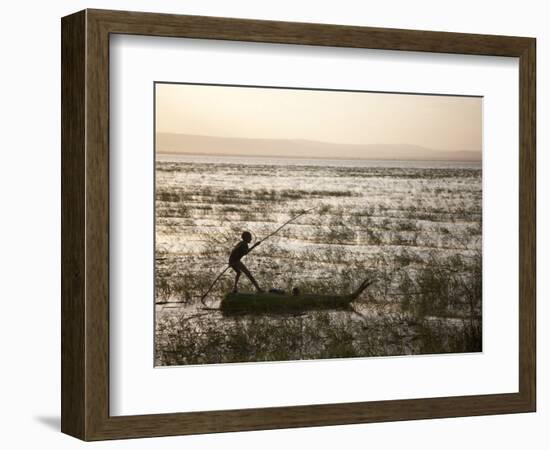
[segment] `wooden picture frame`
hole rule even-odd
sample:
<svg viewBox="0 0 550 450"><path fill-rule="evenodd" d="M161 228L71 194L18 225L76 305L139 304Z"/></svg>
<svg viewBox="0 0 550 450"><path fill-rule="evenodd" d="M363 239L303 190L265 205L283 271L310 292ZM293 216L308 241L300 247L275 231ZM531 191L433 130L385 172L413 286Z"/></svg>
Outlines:
<svg viewBox="0 0 550 450"><path fill-rule="evenodd" d="M391 421L526 412L536 411L536 348L535 311L536 251L535 72L535 38L497 36L330 25L98 10L86 10L62 18L62 283L62 432L86 440L130 438ZM252 409L123 416L109 416L109 35L125 34L358 48L513 57L519 58L520 99L519 104L519 181L519 391L515 393L263 408Z"/></svg>

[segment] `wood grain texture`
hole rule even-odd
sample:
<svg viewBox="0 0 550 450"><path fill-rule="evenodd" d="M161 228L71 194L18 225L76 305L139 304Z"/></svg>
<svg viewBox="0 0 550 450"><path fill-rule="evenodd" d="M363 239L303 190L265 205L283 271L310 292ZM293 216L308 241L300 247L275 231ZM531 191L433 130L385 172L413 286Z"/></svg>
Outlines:
<svg viewBox="0 0 550 450"><path fill-rule="evenodd" d="M243 41L358 48L450 53L504 56L521 56L529 38L427 31L304 23L194 16L118 11L93 10L87 10L89 17L100 21L113 33Z"/></svg>
<svg viewBox="0 0 550 450"><path fill-rule="evenodd" d="M520 91L519 170L519 299L519 342L520 392L531 405L533 412L536 408L536 41L531 38L520 58Z"/></svg>
<svg viewBox="0 0 550 450"><path fill-rule="evenodd" d="M62 234L61 261L61 281L62 301L61 342L62 364L61 370L62 400L61 428L63 432L79 437L83 437L85 426L84 422L85 400L85 319L84 303L85 299L84 285L85 275L85 209L84 205L85 187L85 13L81 12L62 19L62 46L61 50L62 68L61 112L62 116L61 141L62 145L61 172L61 230Z"/></svg>
<svg viewBox="0 0 550 450"><path fill-rule="evenodd" d="M358 423L523 412L534 411L536 406L535 272L535 39L528 38L294 23L114 11L88 10L64 18L62 22L62 243L62 431L85 440L110 439ZM519 392L490 395L269 408L238 410L113 417L109 416L109 37L113 33L344 47L520 57L520 262L520 313Z"/></svg>
<svg viewBox="0 0 550 450"><path fill-rule="evenodd" d="M86 440L108 420L109 350L109 33L101 30L101 22L87 14L86 67L86 187L85 201L87 214L86 219L86 260L87 268L85 285L86 291L86 396Z"/></svg>

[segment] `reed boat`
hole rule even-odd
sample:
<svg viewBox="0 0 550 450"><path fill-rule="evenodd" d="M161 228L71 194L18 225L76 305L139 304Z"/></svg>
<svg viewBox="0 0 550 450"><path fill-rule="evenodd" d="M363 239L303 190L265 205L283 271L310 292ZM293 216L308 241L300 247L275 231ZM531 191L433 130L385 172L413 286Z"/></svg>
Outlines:
<svg viewBox="0 0 550 450"><path fill-rule="evenodd" d="M310 310L345 309L373 282L367 279L361 283L359 287L351 293L342 295L336 294L318 294L308 293L293 295L268 292L254 293L228 293L223 299L220 305L220 309L225 313L247 313L256 314L260 313L295 312Z"/></svg>

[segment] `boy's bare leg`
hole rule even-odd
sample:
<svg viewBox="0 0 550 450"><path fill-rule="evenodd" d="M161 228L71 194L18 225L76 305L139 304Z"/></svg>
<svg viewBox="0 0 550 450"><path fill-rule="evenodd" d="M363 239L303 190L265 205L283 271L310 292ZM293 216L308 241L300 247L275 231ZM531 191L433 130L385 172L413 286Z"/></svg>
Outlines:
<svg viewBox="0 0 550 450"><path fill-rule="evenodd" d="M242 266L240 268L242 271L252 283L255 287L257 291L263 292L263 291L253 276L248 269L243 263Z"/></svg>
<svg viewBox="0 0 550 450"><path fill-rule="evenodd" d="M241 273L242 272L238 271L236 273L234 284L233 292L236 293L238 290L237 286Z"/></svg>

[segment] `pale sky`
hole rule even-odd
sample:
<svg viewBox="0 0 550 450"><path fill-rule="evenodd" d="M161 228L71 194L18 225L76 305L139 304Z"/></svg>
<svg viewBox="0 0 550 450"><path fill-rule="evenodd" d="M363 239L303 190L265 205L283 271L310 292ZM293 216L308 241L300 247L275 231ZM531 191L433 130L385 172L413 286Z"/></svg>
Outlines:
<svg viewBox="0 0 550 450"><path fill-rule="evenodd" d="M299 139L341 144L377 144L416 145L442 151L457 151L461 150L481 152L482 142L482 99L478 97L464 97L308 90L281 89L173 84L156 84L156 133L172 133L230 138Z"/></svg>

